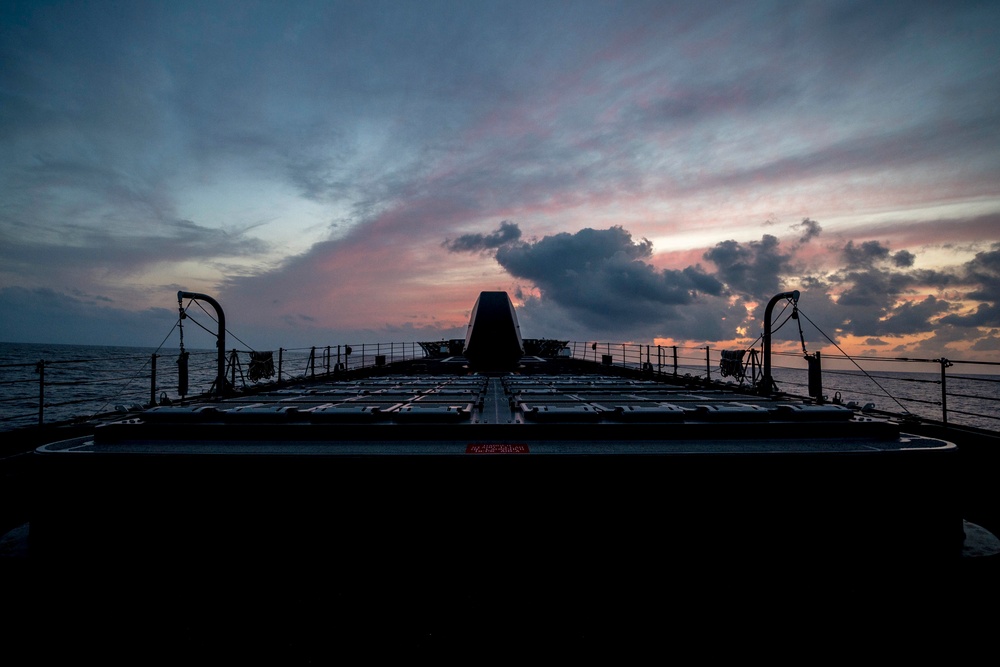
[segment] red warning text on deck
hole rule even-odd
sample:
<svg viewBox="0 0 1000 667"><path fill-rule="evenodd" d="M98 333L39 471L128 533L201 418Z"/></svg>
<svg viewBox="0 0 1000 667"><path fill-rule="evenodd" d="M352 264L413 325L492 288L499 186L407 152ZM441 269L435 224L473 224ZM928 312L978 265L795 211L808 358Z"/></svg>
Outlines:
<svg viewBox="0 0 1000 667"><path fill-rule="evenodd" d="M477 454L520 454L529 453L529 449L526 444L504 443L481 443L471 444L467 444L466 453Z"/></svg>

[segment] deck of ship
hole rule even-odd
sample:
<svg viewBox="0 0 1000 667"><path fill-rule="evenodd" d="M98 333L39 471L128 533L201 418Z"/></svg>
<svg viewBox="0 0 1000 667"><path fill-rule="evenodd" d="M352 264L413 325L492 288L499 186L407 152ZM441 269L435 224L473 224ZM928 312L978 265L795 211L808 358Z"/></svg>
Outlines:
<svg viewBox="0 0 1000 667"><path fill-rule="evenodd" d="M364 638L365 645L401 638L427 649L459 637L497 640L496 632L585 644L622 632L621 621L655 636L674 611L726 627L749 626L760 601L782 607L777 619L786 624L843 607L854 623L890 613L941 613L935 622L971 615L976 596L998 591L996 569L971 568L960 499L963 484L956 445L948 441L901 432L899 424L854 410L781 395L764 398L704 384L538 360L517 373L468 374L459 358L400 364L218 399L209 397L124 415L82 436L47 444L35 451L30 551L31 573L48 588L58 581L60 608L82 610L97 598L115 610L76 621L90 639L110 626L158 643L171 638L179 648L219 647L222 636L239 636L246 656L263 636L281 637L266 646L286 660L298 637L311 659Z"/></svg>
<svg viewBox="0 0 1000 667"><path fill-rule="evenodd" d="M902 561L940 565L960 557L963 535L954 444L900 433L897 425L838 406L742 395L699 386L673 386L646 378L548 371L543 365L521 374L460 374L443 365L424 374L397 368L376 376L334 379L233 398L153 408L97 428L94 435L46 445L37 450L40 478L31 547L39 557L104 562L110 559L183 561L187 551L166 535L187 532L202 551L240 557L269 552L259 538L263 526L282 526L286 534L279 551L359 569L442 571L449 554L462 553L492 560L574 560L610 547L611 559L635 572L665 561L701 566L717 558L772 562L797 551L818 562L857 562L872 570ZM73 496L87 497L86 506L68 501Z"/></svg>

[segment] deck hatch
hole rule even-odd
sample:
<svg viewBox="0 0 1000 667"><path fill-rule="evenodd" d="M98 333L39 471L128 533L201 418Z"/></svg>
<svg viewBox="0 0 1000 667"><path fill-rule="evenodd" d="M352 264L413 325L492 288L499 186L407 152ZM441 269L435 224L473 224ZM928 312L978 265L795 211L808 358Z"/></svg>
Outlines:
<svg viewBox="0 0 1000 667"><path fill-rule="evenodd" d="M602 414L598 408L592 405L577 402L573 404L530 404L521 402L519 406L526 420L535 421L564 421L568 422L593 421L599 420Z"/></svg>

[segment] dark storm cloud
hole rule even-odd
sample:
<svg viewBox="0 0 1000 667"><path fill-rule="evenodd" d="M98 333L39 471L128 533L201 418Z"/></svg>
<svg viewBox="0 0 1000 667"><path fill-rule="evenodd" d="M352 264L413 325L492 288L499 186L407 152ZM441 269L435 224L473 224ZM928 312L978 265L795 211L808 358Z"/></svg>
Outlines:
<svg viewBox="0 0 1000 667"><path fill-rule="evenodd" d="M481 239L511 238L498 247L495 254L496 261L513 277L531 281L540 293L538 297L520 292L522 326L531 327L535 335L563 336L578 327L592 335L599 332L619 335L623 328L649 336L668 335L700 340L716 340L730 337L747 313L725 298L724 286L717 276L696 265L677 270L660 270L651 265L653 245L648 239L635 240L628 231L619 226L603 229L584 229L574 233L560 233L529 242L519 240L516 223L511 223L502 235L503 227L489 235L472 235L469 243L451 249L476 252L486 248ZM766 240L752 248L771 247Z"/></svg>
<svg viewBox="0 0 1000 667"><path fill-rule="evenodd" d="M800 231L799 244L805 244L819 236L822 231L821 225L817 222L808 218L804 218L801 222L793 226L793 229Z"/></svg>
<svg viewBox="0 0 1000 667"><path fill-rule="evenodd" d="M1000 244L995 244L993 250L978 253L973 260L966 264L966 269L971 280L979 284L979 288L967 294L969 298L990 301L1000 304Z"/></svg>
<svg viewBox="0 0 1000 667"><path fill-rule="evenodd" d="M915 255L907 250L902 250L892 255L893 264L897 267L902 268L907 268L913 266L915 259Z"/></svg>
<svg viewBox="0 0 1000 667"><path fill-rule="evenodd" d="M837 304L851 315L844 320L843 331L857 335L892 336L937 331L937 341L944 341L947 333L939 327L987 327L1000 325L1000 249L977 253L974 259L963 266L947 270L914 269L915 257L908 251L891 252L889 247L873 240L859 244L849 241L841 250L847 267L827 277L831 283L842 288ZM922 299L904 298L922 286L939 289L952 288L963 290L965 299L980 302L971 313L956 313L959 304L930 295Z"/></svg>
<svg viewBox="0 0 1000 667"><path fill-rule="evenodd" d="M803 293L803 312L808 312L819 330L801 332L810 344L825 344L838 327L845 333L869 337L871 345L888 345L874 338L920 334L940 325L971 326L996 326L997 308L986 303L971 315L951 315L957 304L931 295L921 298L908 297L918 285L954 286L975 284L981 297L1000 273L1000 250L981 253L967 265L964 277L952 272L914 269L915 257L907 251L893 252L886 243L849 241L840 249L846 268L824 275L807 276L792 286L782 282L795 268L791 254L782 251L780 239L764 234L759 241L719 243L702 255L717 268L712 273L697 265L680 270L657 270L651 264L653 245L646 239L637 241L622 227L557 234L529 242L521 241L518 225L506 221L491 234L473 234L449 247L454 251L478 252L495 248L497 262L514 277L533 282L540 295L521 294L526 316L534 322L563 320L564 327L572 320L597 331L623 325L651 332L650 336L731 337L738 326L747 326L741 303L756 301L755 324L747 329L752 337L763 320L764 303L770 296L795 288ZM806 218L802 224L809 241L821 230L820 224ZM827 294L832 287L838 288L839 298L832 301ZM802 235L793 244L803 245Z"/></svg>
<svg viewBox="0 0 1000 667"><path fill-rule="evenodd" d="M980 304L973 313L966 315L949 315L944 317L939 321L943 324L953 325L959 327L995 327L1000 326L1000 305L995 304Z"/></svg>
<svg viewBox="0 0 1000 667"><path fill-rule="evenodd" d="M831 282L844 286L839 296L838 303L844 306L859 307L866 307L870 306L886 308L907 288L913 284L913 280L909 276L889 270L871 268L863 271L847 271L830 276Z"/></svg>
<svg viewBox="0 0 1000 667"><path fill-rule="evenodd" d="M964 276L961 267L955 267L950 270L939 270L917 269L910 270L905 274L912 278L914 286L924 286L937 289L942 289L952 286L960 286L968 284L968 277ZM896 268L911 268L909 266Z"/></svg>
<svg viewBox="0 0 1000 667"><path fill-rule="evenodd" d="M852 260L853 266L869 264L861 270L846 270L830 275L828 279L832 285L838 285L841 289L837 302L838 310L844 314L842 328L845 332L860 336L884 335L890 333L912 333L912 326L902 326L903 321L912 322L914 313L910 312L896 323L900 331L887 331L887 323L901 295L914 285L914 278L904 273L895 271L890 268L881 268L869 265L878 262L886 262L889 256L888 250L877 244L871 245L863 244ZM924 331L929 325L926 318L923 322ZM900 308L913 308L910 306L900 306ZM848 243L848 249L854 246Z"/></svg>
<svg viewBox="0 0 1000 667"><path fill-rule="evenodd" d="M497 262L515 278L530 280L541 293L541 301L574 313L585 324L606 327L614 323L626 326L660 321L673 316L673 307L694 302L700 294L721 295L722 284L699 267L688 267L683 270L658 270L646 261L652 257L652 243L646 239L634 241L630 233L619 226L603 230L584 229L572 234L561 233L530 242L520 241L520 231L516 224L504 222L495 233L487 235L470 235L461 243L450 242L449 249L475 252L492 247L499 242L495 255Z"/></svg>
<svg viewBox="0 0 1000 667"><path fill-rule="evenodd" d="M883 261L888 258L890 253L889 249L877 241L867 241L855 246L853 241L848 241L842 251L843 259L846 266L851 269L871 267L872 265Z"/></svg>
<svg viewBox="0 0 1000 667"><path fill-rule="evenodd" d="M1000 331L994 329L985 336L976 340L971 349L973 352L993 352L1000 351Z"/></svg>
<svg viewBox="0 0 1000 667"><path fill-rule="evenodd" d="M782 291L780 276L788 267L790 255L780 252L780 240L773 235L765 234L760 241L753 241L745 243L730 240L719 243L702 256L716 265L719 278L731 292L752 298L761 298L761 295L770 295Z"/></svg>
<svg viewBox="0 0 1000 667"><path fill-rule="evenodd" d="M442 245L452 252L472 252L496 249L505 244L517 241L521 236L521 231L517 225L508 221L503 221L495 232L488 234L468 234L460 236L454 240L445 240Z"/></svg>
<svg viewBox="0 0 1000 667"><path fill-rule="evenodd" d="M965 314L954 313L941 318L939 323L963 328L974 327L1000 327L1000 244L994 244L993 250L977 253L974 258L963 267L964 275L952 278L952 284L966 285L969 289L964 296L968 299L980 302L973 311Z"/></svg>
<svg viewBox="0 0 1000 667"><path fill-rule="evenodd" d="M869 324L871 333L881 336L916 334L926 332L930 325L931 320L942 313L947 312L951 306L947 301L940 300L931 295L918 302L906 301L892 309L884 320Z"/></svg>
<svg viewBox="0 0 1000 667"><path fill-rule="evenodd" d="M532 242L508 243L497 250L496 259L512 276L533 282L541 294L537 297L521 295L527 323L549 322L570 328L570 320L592 331L609 331L624 326L652 337L665 336L695 340L723 340L735 337L737 327L747 325L743 298L758 301L779 292L779 277L788 267L789 255L781 252L778 238L765 234L760 240L742 244L734 241L721 243L705 254L705 259L723 267L711 272L696 264L679 270L657 269L646 261L652 258L653 247L646 238L636 242L628 231L618 226L603 230L585 229L573 234L557 234Z"/></svg>

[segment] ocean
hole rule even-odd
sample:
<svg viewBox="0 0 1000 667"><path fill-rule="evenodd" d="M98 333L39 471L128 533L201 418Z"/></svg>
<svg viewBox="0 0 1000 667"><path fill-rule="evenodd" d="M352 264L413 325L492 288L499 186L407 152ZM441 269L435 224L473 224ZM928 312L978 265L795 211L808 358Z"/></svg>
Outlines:
<svg viewBox="0 0 1000 667"><path fill-rule="evenodd" d="M1000 375L961 372L965 369L948 369L945 381L946 395L942 395L941 370L933 372L915 370L897 371L875 370L837 370L824 367L822 374L822 393L828 402L838 401L846 405L854 403L861 407L871 404L875 410L939 421L945 421L945 406L947 423L1000 431ZM771 371L780 391L804 397L809 395L808 371L804 368L792 368L775 365ZM926 369L938 364L900 362L896 365ZM691 367L704 376L705 366ZM781 364L784 360L779 356L774 364ZM888 362L878 362L882 367Z"/></svg>
<svg viewBox="0 0 1000 667"><path fill-rule="evenodd" d="M41 422L47 424L125 411L133 407L178 400L178 349L158 350L154 348L0 343L0 432L38 424L40 392L42 401ZM837 397L842 403L874 404L875 409L942 421L941 371L926 372L933 364L906 364L907 368L916 366L923 371L895 371L823 370L823 393L831 400ZM949 370L946 378L948 422L1000 431L1000 375L966 373L958 366ZM211 391L218 371L216 350L190 350L188 397ZM782 367L783 359L778 357L771 370L780 390L805 397L808 393L808 381L805 369ZM310 348L282 350L282 380L306 377L310 372ZM237 387L254 384L248 377L247 356L242 353L235 377ZM679 366L678 373L705 376L705 365ZM316 359L317 374L331 360ZM227 380L233 379L227 366ZM44 386L39 383L44 372Z"/></svg>
<svg viewBox="0 0 1000 667"><path fill-rule="evenodd" d="M178 349L161 349L133 347L0 343L0 432L28 426L89 418L109 413L124 412L133 407L178 400ZM188 397L210 392L216 379L218 362L216 350L188 350ZM287 380L306 375L310 349L284 351L283 378ZM236 374L236 386L250 385L245 353ZM41 393L43 407L40 419L39 405ZM44 372L44 385L39 384Z"/></svg>

